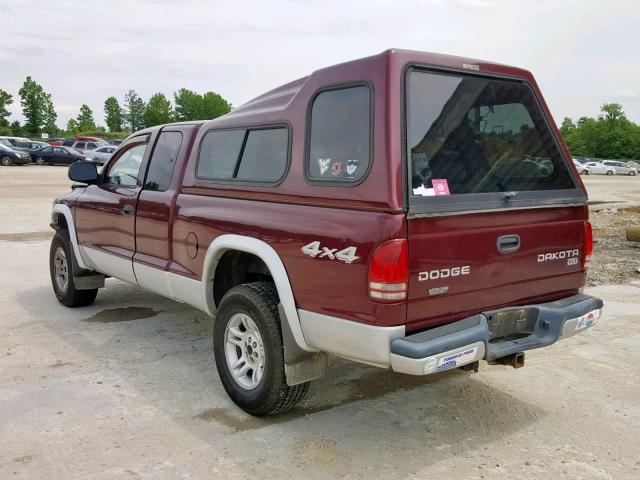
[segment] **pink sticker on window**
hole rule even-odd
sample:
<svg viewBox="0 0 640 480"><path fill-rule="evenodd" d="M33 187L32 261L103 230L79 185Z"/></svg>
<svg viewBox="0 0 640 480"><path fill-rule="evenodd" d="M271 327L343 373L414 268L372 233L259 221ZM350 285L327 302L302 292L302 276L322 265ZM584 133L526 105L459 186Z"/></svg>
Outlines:
<svg viewBox="0 0 640 480"><path fill-rule="evenodd" d="M450 195L447 179L432 179L431 181L436 196L446 195Z"/></svg>

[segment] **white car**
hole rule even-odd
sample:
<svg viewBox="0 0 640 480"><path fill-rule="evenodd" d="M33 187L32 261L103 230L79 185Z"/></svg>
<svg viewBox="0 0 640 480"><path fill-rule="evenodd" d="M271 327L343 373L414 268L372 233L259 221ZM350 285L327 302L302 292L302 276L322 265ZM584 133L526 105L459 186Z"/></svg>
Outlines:
<svg viewBox="0 0 640 480"><path fill-rule="evenodd" d="M595 174L612 175L616 175L616 170L611 166L605 165L599 162L588 162L584 165L590 168L588 174Z"/></svg>
<svg viewBox="0 0 640 480"><path fill-rule="evenodd" d="M607 160L602 162L603 165L608 166L614 168L616 174L623 174L627 175L634 176L638 174L638 170L636 168L629 166L627 163L619 161Z"/></svg>
<svg viewBox="0 0 640 480"><path fill-rule="evenodd" d="M573 159L573 162L576 168L580 175L587 175L590 173L590 169L587 165L586 163L581 163L575 159Z"/></svg>
<svg viewBox="0 0 640 480"><path fill-rule="evenodd" d="M98 163L103 164L108 161L116 150L118 146L107 145L109 146L103 146L90 150L85 150L84 155L93 159Z"/></svg>

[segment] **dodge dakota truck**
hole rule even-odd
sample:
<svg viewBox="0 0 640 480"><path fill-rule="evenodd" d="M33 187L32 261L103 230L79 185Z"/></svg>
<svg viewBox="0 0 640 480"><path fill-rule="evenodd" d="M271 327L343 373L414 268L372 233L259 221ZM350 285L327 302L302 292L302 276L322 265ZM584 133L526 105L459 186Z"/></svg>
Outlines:
<svg viewBox="0 0 640 480"><path fill-rule="evenodd" d="M600 318L603 302L582 292L592 248L592 230L588 220L587 193L532 74L526 70L478 60L412 51L388 50L381 54L325 68L259 96L218 119L161 125L134 133L124 141L100 173L94 163L78 162L68 168L74 189L54 202L51 225L56 231L50 250L51 281L58 301L69 308L90 305L109 276L190 305L215 317L212 335L215 361L222 384L233 402L252 415L263 416L291 409L306 393L311 381L324 375L328 353L405 374L427 375L455 368L476 369L479 361L522 367L525 351L550 345L592 327Z"/></svg>

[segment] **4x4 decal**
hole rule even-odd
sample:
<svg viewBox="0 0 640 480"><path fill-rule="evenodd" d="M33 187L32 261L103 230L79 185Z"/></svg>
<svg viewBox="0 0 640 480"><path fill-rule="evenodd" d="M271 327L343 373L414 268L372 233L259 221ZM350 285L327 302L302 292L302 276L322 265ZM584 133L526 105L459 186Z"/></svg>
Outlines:
<svg viewBox="0 0 640 480"><path fill-rule="evenodd" d="M302 247L301 250L304 254L308 255L314 258L327 258L333 260L337 259L346 263L349 264L360 258L356 254L357 250L356 247L352 246L342 249L339 252L337 248L322 247L320 241L314 241Z"/></svg>

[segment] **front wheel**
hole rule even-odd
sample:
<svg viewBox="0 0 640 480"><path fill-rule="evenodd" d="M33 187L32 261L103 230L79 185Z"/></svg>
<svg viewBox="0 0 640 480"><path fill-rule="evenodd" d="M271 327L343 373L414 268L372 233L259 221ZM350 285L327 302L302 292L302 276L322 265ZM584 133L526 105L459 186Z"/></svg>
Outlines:
<svg viewBox="0 0 640 480"><path fill-rule="evenodd" d="M36 160L36 164L40 165L44 165L44 163L45 163L43 158L42 157L38 157Z"/></svg>
<svg viewBox="0 0 640 480"><path fill-rule="evenodd" d="M274 285L269 282L255 282L234 287L226 293L221 302L215 319L213 336L214 352L217 369L224 388L234 403L249 414L256 416L273 415L293 408L307 394L309 382L291 386L287 385L285 376L283 343L278 308L279 301Z"/></svg>
<svg viewBox="0 0 640 480"><path fill-rule="evenodd" d="M581 173L583 175L588 175L589 173L589 171L587 170L582 170Z"/></svg>
<svg viewBox="0 0 640 480"><path fill-rule="evenodd" d="M57 231L52 240L50 250L50 273L53 289L57 299L62 304L68 307L74 307L87 306L93 303L96 297L98 289L80 290L76 289L73 278L72 259L72 251L68 230L62 229Z"/></svg>
<svg viewBox="0 0 640 480"><path fill-rule="evenodd" d="M629 174L629 176L635 176L636 174L636 172L634 171L630 171Z"/></svg>
<svg viewBox="0 0 640 480"><path fill-rule="evenodd" d="M613 171L609 170L606 174L610 176L613 175Z"/></svg>
<svg viewBox="0 0 640 480"><path fill-rule="evenodd" d="M3 156L1 160L2 165L5 166L11 166L13 163L11 157L7 156Z"/></svg>

